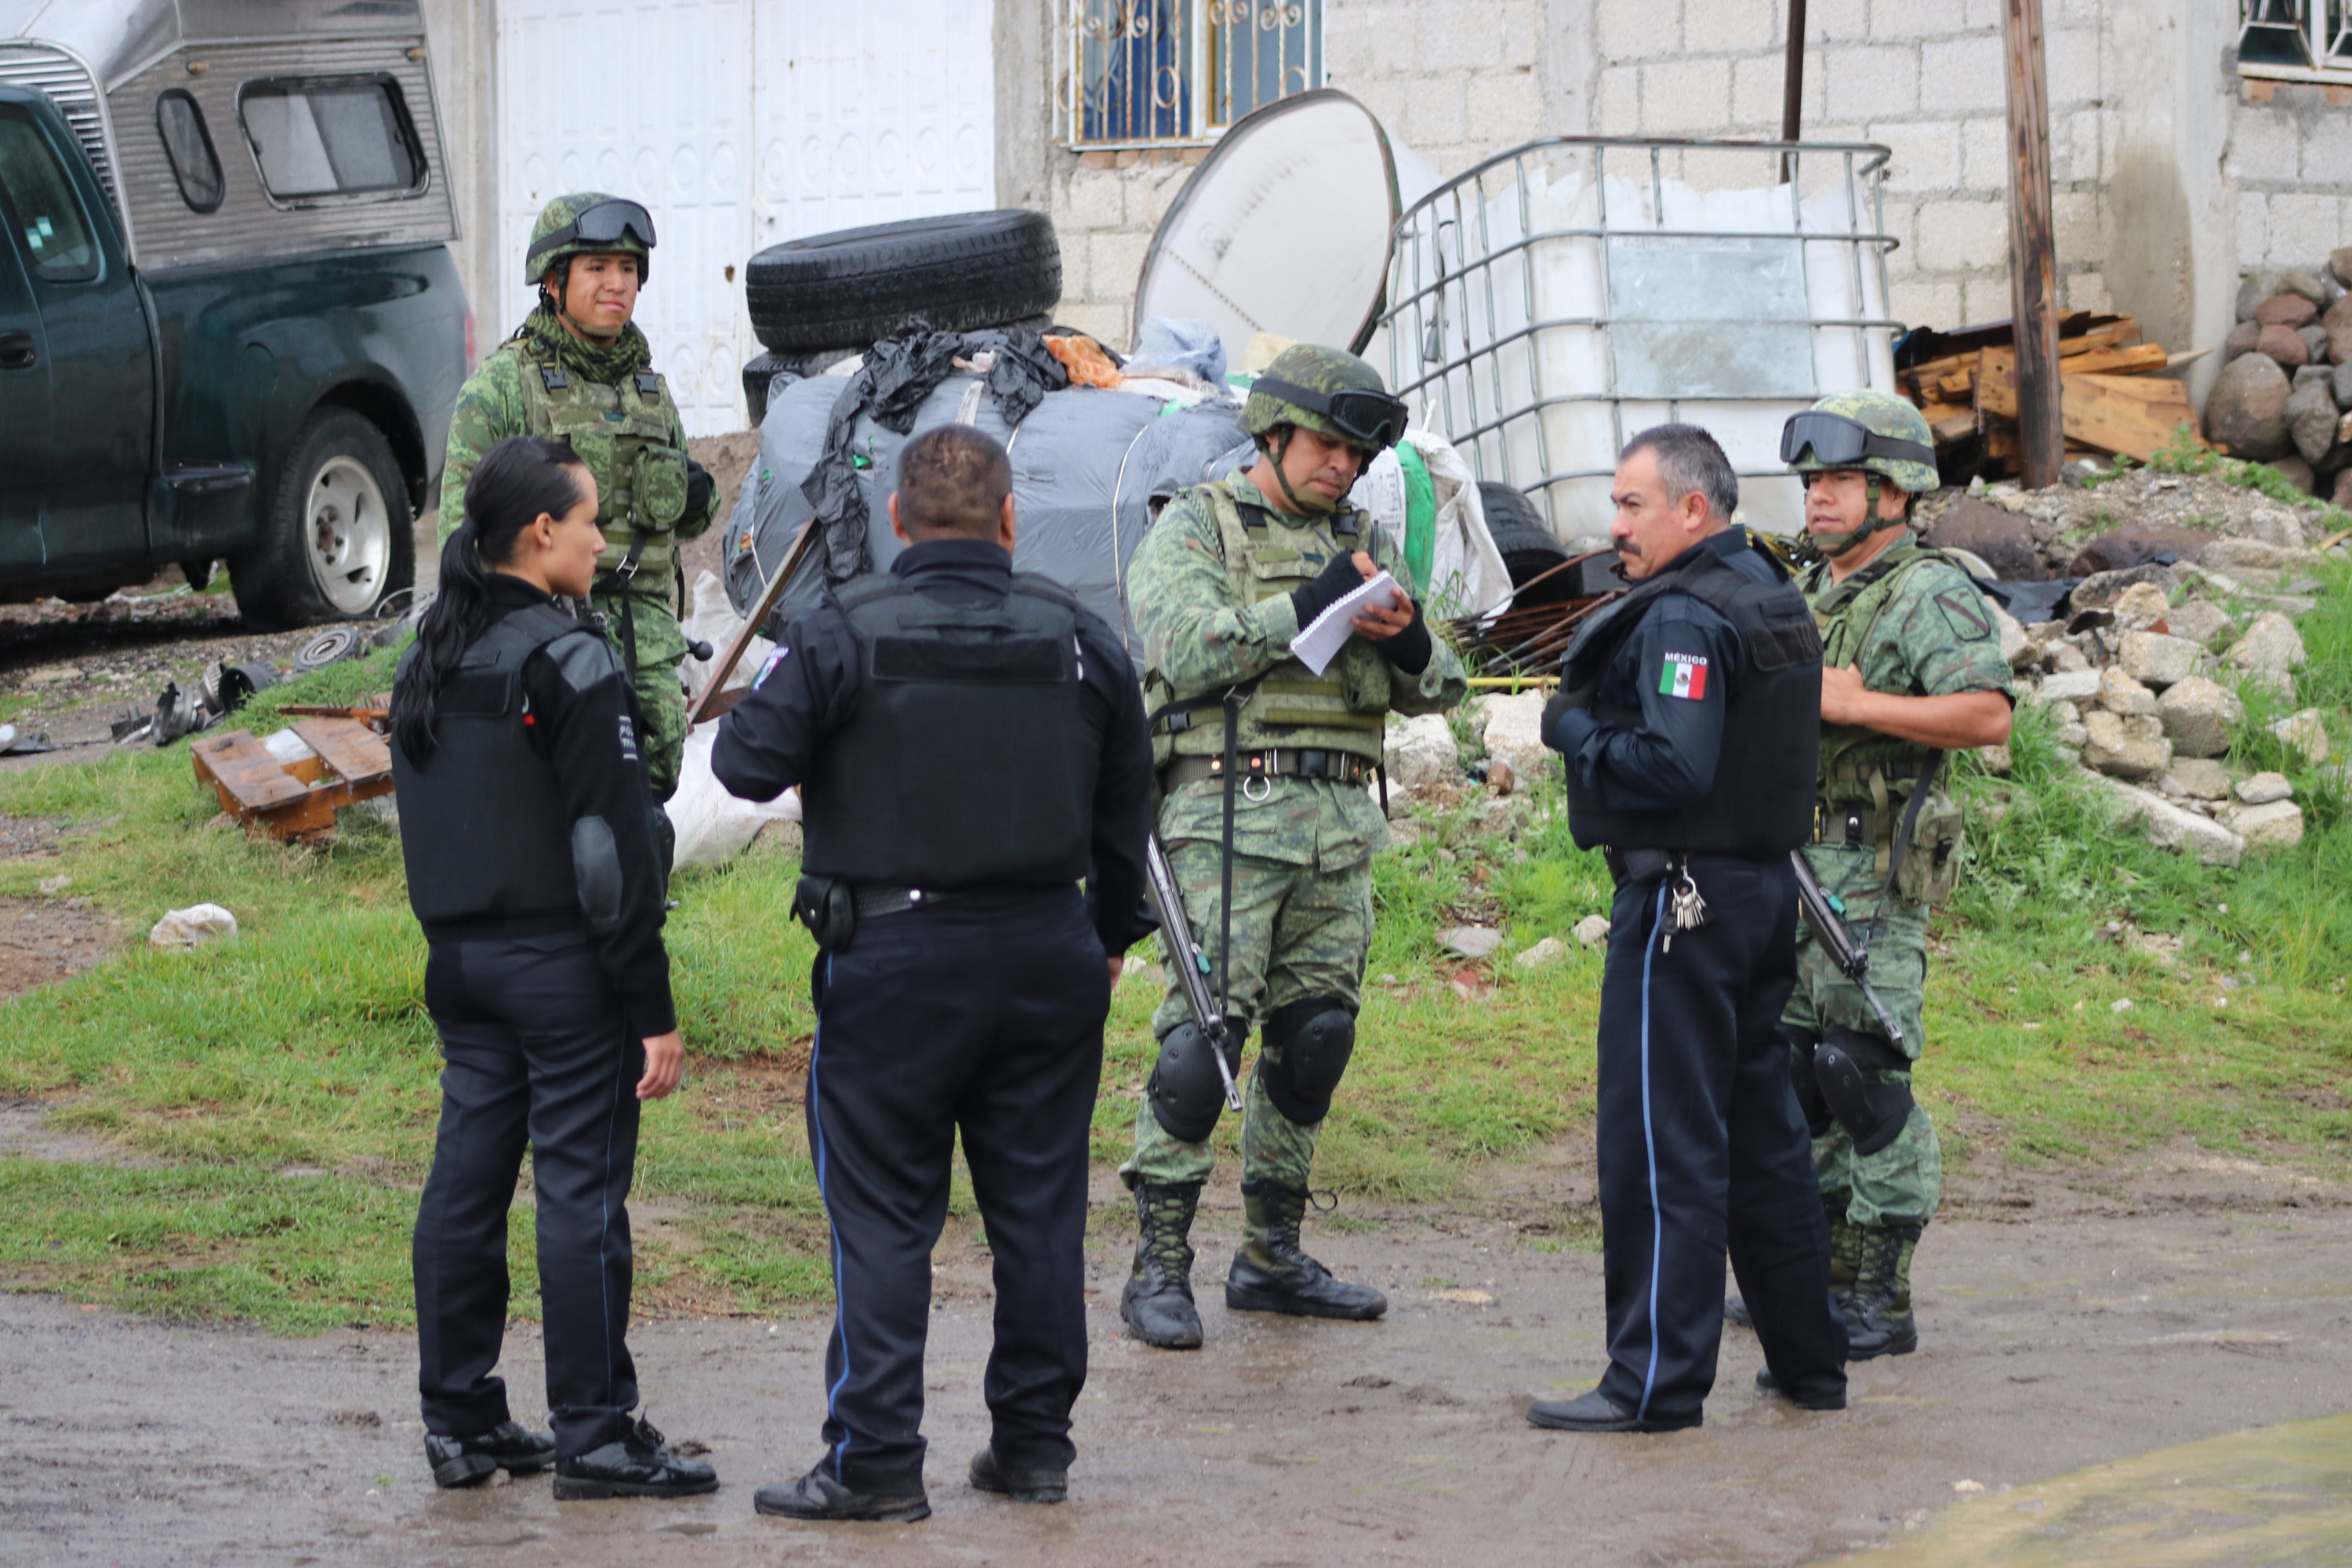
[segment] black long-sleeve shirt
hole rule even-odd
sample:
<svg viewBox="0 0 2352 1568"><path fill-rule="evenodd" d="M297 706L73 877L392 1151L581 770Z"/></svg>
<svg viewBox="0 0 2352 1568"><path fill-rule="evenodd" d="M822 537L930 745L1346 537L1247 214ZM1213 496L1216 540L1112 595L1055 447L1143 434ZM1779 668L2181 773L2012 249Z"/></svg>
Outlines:
<svg viewBox="0 0 2352 1568"><path fill-rule="evenodd" d="M751 693L728 715L713 749L713 770L721 784L739 797L766 801L806 778L820 750L853 716L864 684L856 646L844 613L828 601L805 611L790 623ZM1087 889L1092 918L1108 953L1118 955L1150 928L1139 919L1145 882L1144 848L1150 820L1152 769L1139 689L1120 637L1096 616L1080 611L1077 630L1083 653L1083 712L1100 742L1098 773L1092 805L1092 865ZM1011 592L1012 557L992 541L936 538L915 544L898 556L889 569L916 591L959 606L992 605Z"/></svg>
<svg viewBox="0 0 2352 1568"><path fill-rule="evenodd" d="M604 931L589 931L600 967L612 984L631 1034L642 1039L671 1032L677 1025L662 931L666 921L666 885L653 833L654 803L638 748L640 721L624 668L604 640L574 636L542 647L527 659L521 672L531 747L553 765L566 824L599 816L611 831L623 881L620 919ZM488 592L495 615L554 601L519 577L493 573Z"/></svg>

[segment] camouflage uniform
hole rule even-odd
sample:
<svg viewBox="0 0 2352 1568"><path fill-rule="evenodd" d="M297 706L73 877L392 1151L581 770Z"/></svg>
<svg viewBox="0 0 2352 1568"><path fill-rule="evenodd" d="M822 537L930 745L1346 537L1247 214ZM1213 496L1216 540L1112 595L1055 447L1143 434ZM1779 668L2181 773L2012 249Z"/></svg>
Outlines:
<svg viewBox="0 0 2352 1568"><path fill-rule="evenodd" d="M1384 713L1438 713L1458 703L1468 690L1459 658L1437 637L1417 675L1397 670L1368 639L1352 637L1319 680L1288 655L1300 626L1290 591L1357 550L1394 572L1401 568L1377 526L1350 506L1320 518L1283 510L1239 471L1174 499L1136 552L1126 579L1148 665L1147 706L1213 695L1244 681L1259 683L1240 713L1236 750L1318 749L1379 762ZM1231 960L1224 980L1229 1013L1239 1026L1257 1026L1291 1004L1328 999L1353 1016L1374 923L1370 858L1388 841L1385 816L1365 784L1277 776L1237 785L1234 805ZM1145 1244L1138 1252L1139 1279L1153 1236L1173 1234L1188 1316L1191 1208L1215 1162L1206 1141L1182 1142L1160 1123L1148 1095L1137 1116L1135 1151L1120 1175L1138 1194ZM1195 778L1168 786L1158 821L1196 936L1215 963L1221 948L1224 786L1220 778ZM1303 1123L1284 1113L1266 1087L1283 1051L1263 1040L1247 1090L1242 1131L1243 1185L1254 1232L1261 1227L1258 1192L1306 1193L1321 1120ZM1179 727L1154 732L1160 764L1223 756L1223 709L1212 705ZM1162 1042L1192 1016L1172 972L1168 992L1153 1018ZM1350 358L1322 350L1291 350L1270 369L1297 375ZM1284 423L1320 423L1286 405Z"/></svg>
<svg viewBox="0 0 2352 1568"><path fill-rule="evenodd" d="M672 596L678 574L677 545L707 531L715 516L715 500L707 494L692 504L683 424L642 331L631 322L611 344L582 341L568 331L543 293L540 307L467 379L453 412L444 475L438 535L445 543L462 518L466 485L481 456L499 440L527 434L567 437L596 479L601 502L598 520L607 540L591 604L604 618L605 636L629 667L643 719L643 750L656 800L665 801L676 791L688 724L677 666L688 651ZM535 241L607 197L588 193L558 198L544 209L532 233ZM610 246L565 246L545 258L548 266L590 251L623 250L646 259L644 250L625 238Z"/></svg>
<svg viewBox="0 0 2352 1568"><path fill-rule="evenodd" d="M1916 820L1895 887L1885 889L1894 837L1930 749L1859 726L1824 725L1822 746L1821 839L1802 851L1825 891L1840 901L1847 929L1868 943L1870 984L1902 1032L1901 1053L1916 1063L1926 1042L1922 1011L1928 910L1948 895L1959 865L1961 815L1941 772ZM1809 567L1800 580L1823 634L1825 667L1857 667L1869 690L1908 696L2013 690L1992 612L1961 567L1907 535L1838 584L1826 561ZM1927 1110L1914 1103L1894 1140L1864 1155L1844 1126L1815 1110L1815 1162L1832 1229L1835 1286L1853 1286L1874 1237L1889 1243L1907 1333L1909 1252L1937 1206L1941 1176L1940 1146ZM1782 1020L1784 1033L1801 1042L1843 1028L1884 1041L1884 1030L1857 987L1842 973L1808 923L1801 922L1797 949L1798 984ZM1906 404L1877 395L1844 395L1816 405L1885 434L1933 444L1923 418ZM1864 464L1915 493L1937 482L1931 467L1871 458ZM1878 1084L1909 1092L1911 1072L1886 1067L1868 1075ZM1872 1342L1863 1332L1854 1338L1858 1354Z"/></svg>

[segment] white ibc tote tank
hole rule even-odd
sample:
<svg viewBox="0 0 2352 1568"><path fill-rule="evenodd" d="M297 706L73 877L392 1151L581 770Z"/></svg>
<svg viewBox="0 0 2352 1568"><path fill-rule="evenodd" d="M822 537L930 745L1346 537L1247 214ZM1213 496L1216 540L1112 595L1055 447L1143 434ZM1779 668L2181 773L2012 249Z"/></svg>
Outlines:
<svg viewBox="0 0 2352 1568"><path fill-rule="evenodd" d="M1561 539L1606 532L1615 454L1637 430L1669 420L1699 424L1717 436L1740 476L1745 521L1787 533L1802 526L1801 492L1778 458L1779 431L1788 416L1830 392L1895 388L1885 258L1895 242L1885 232L1880 197L1887 149L1874 144L1717 142L1560 137L1500 155L1440 186L1403 213L1392 250L1383 333L1391 384L1466 456L1482 479L1504 480L1528 493Z"/></svg>

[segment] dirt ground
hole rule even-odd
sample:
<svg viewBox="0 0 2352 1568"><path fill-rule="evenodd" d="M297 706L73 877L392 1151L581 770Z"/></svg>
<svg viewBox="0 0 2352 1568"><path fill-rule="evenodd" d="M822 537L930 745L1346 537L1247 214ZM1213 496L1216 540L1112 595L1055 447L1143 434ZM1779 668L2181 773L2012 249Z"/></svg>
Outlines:
<svg viewBox="0 0 2352 1568"><path fill-rule="evenodd" d="M817 1453L824 1318L657 1321L631 1335L652 1417L675 1438L706 1445L723 1487L706 1500L555 1505L544 1475L469 1493L436 1493L422 1466L408 1336L350 1331L307 1341L136 1321L49 1298L0 1298L0 1426L10 1458L0 1560L52 1563L461 1563L488 1550L522 1565L967 1563L1797 1564L1905 1536L1964 1493L2001 1489L2198 1437L2339 1411L2352 1404L2352 1191L2179 1148L2095 1176L2005 1172L1965 1180L1918 1257L1922 1352L1855 1367L1848 1412L1808 1415L1751 1392L1760 1356L1751 1334L1727 1331L1719 1384L1702 1430L1656 1436L1566 1436L1525 1426L1525 1401L1581 1390L1602 1364L1599 1257L1529 1248L1528 1222L1590 1216L1590 1150L1568 1147L1495 1175L1479 1199L1450 1207L1343 1211L1367 1226L1310 1238L1334 1266L1391 1291L1387 1321L1347 1326L1232 1316L1204 1289L1205 1351L1158 1353L1117 1335L1124 1227L1111 1224L1089 1254L1093 1370L1076 1416L1073 1501L1058 1509L1019 1508L970 1491L961 1470L987 1432L979 1388L990 1323L985 1256L955 1230L942 1245L929 1373L931 1521L916 1526L799 1526L753 1516L751 1490L803 1469ZM520 1415L540 1415L536 1331L518 1328L506 1363ZM1203 1210L1203 1277L1236 1241L1238 1206L1230 1191Z"/></svg>

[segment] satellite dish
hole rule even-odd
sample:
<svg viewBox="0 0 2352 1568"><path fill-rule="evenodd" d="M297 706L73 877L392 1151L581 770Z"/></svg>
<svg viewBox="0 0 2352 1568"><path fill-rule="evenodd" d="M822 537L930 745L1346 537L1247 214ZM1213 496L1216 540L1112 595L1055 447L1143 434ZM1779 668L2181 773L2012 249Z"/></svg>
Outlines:
<svg viewBox="0 0 2352 1568"><path fill-rule="evenodd" d="M1408 150L1394 146L1371 111L1344 91L1322 88L1278 100L1234 124L1180 189L1147 250L1136 298L1135 322L1160 316L1208 321L1225 343L1228 365L1240 366L1252 336L1258 332L1360 350L1370 341L1382 310L1393 229L1402 209L1438 183L1433 171Z"/></svg>

